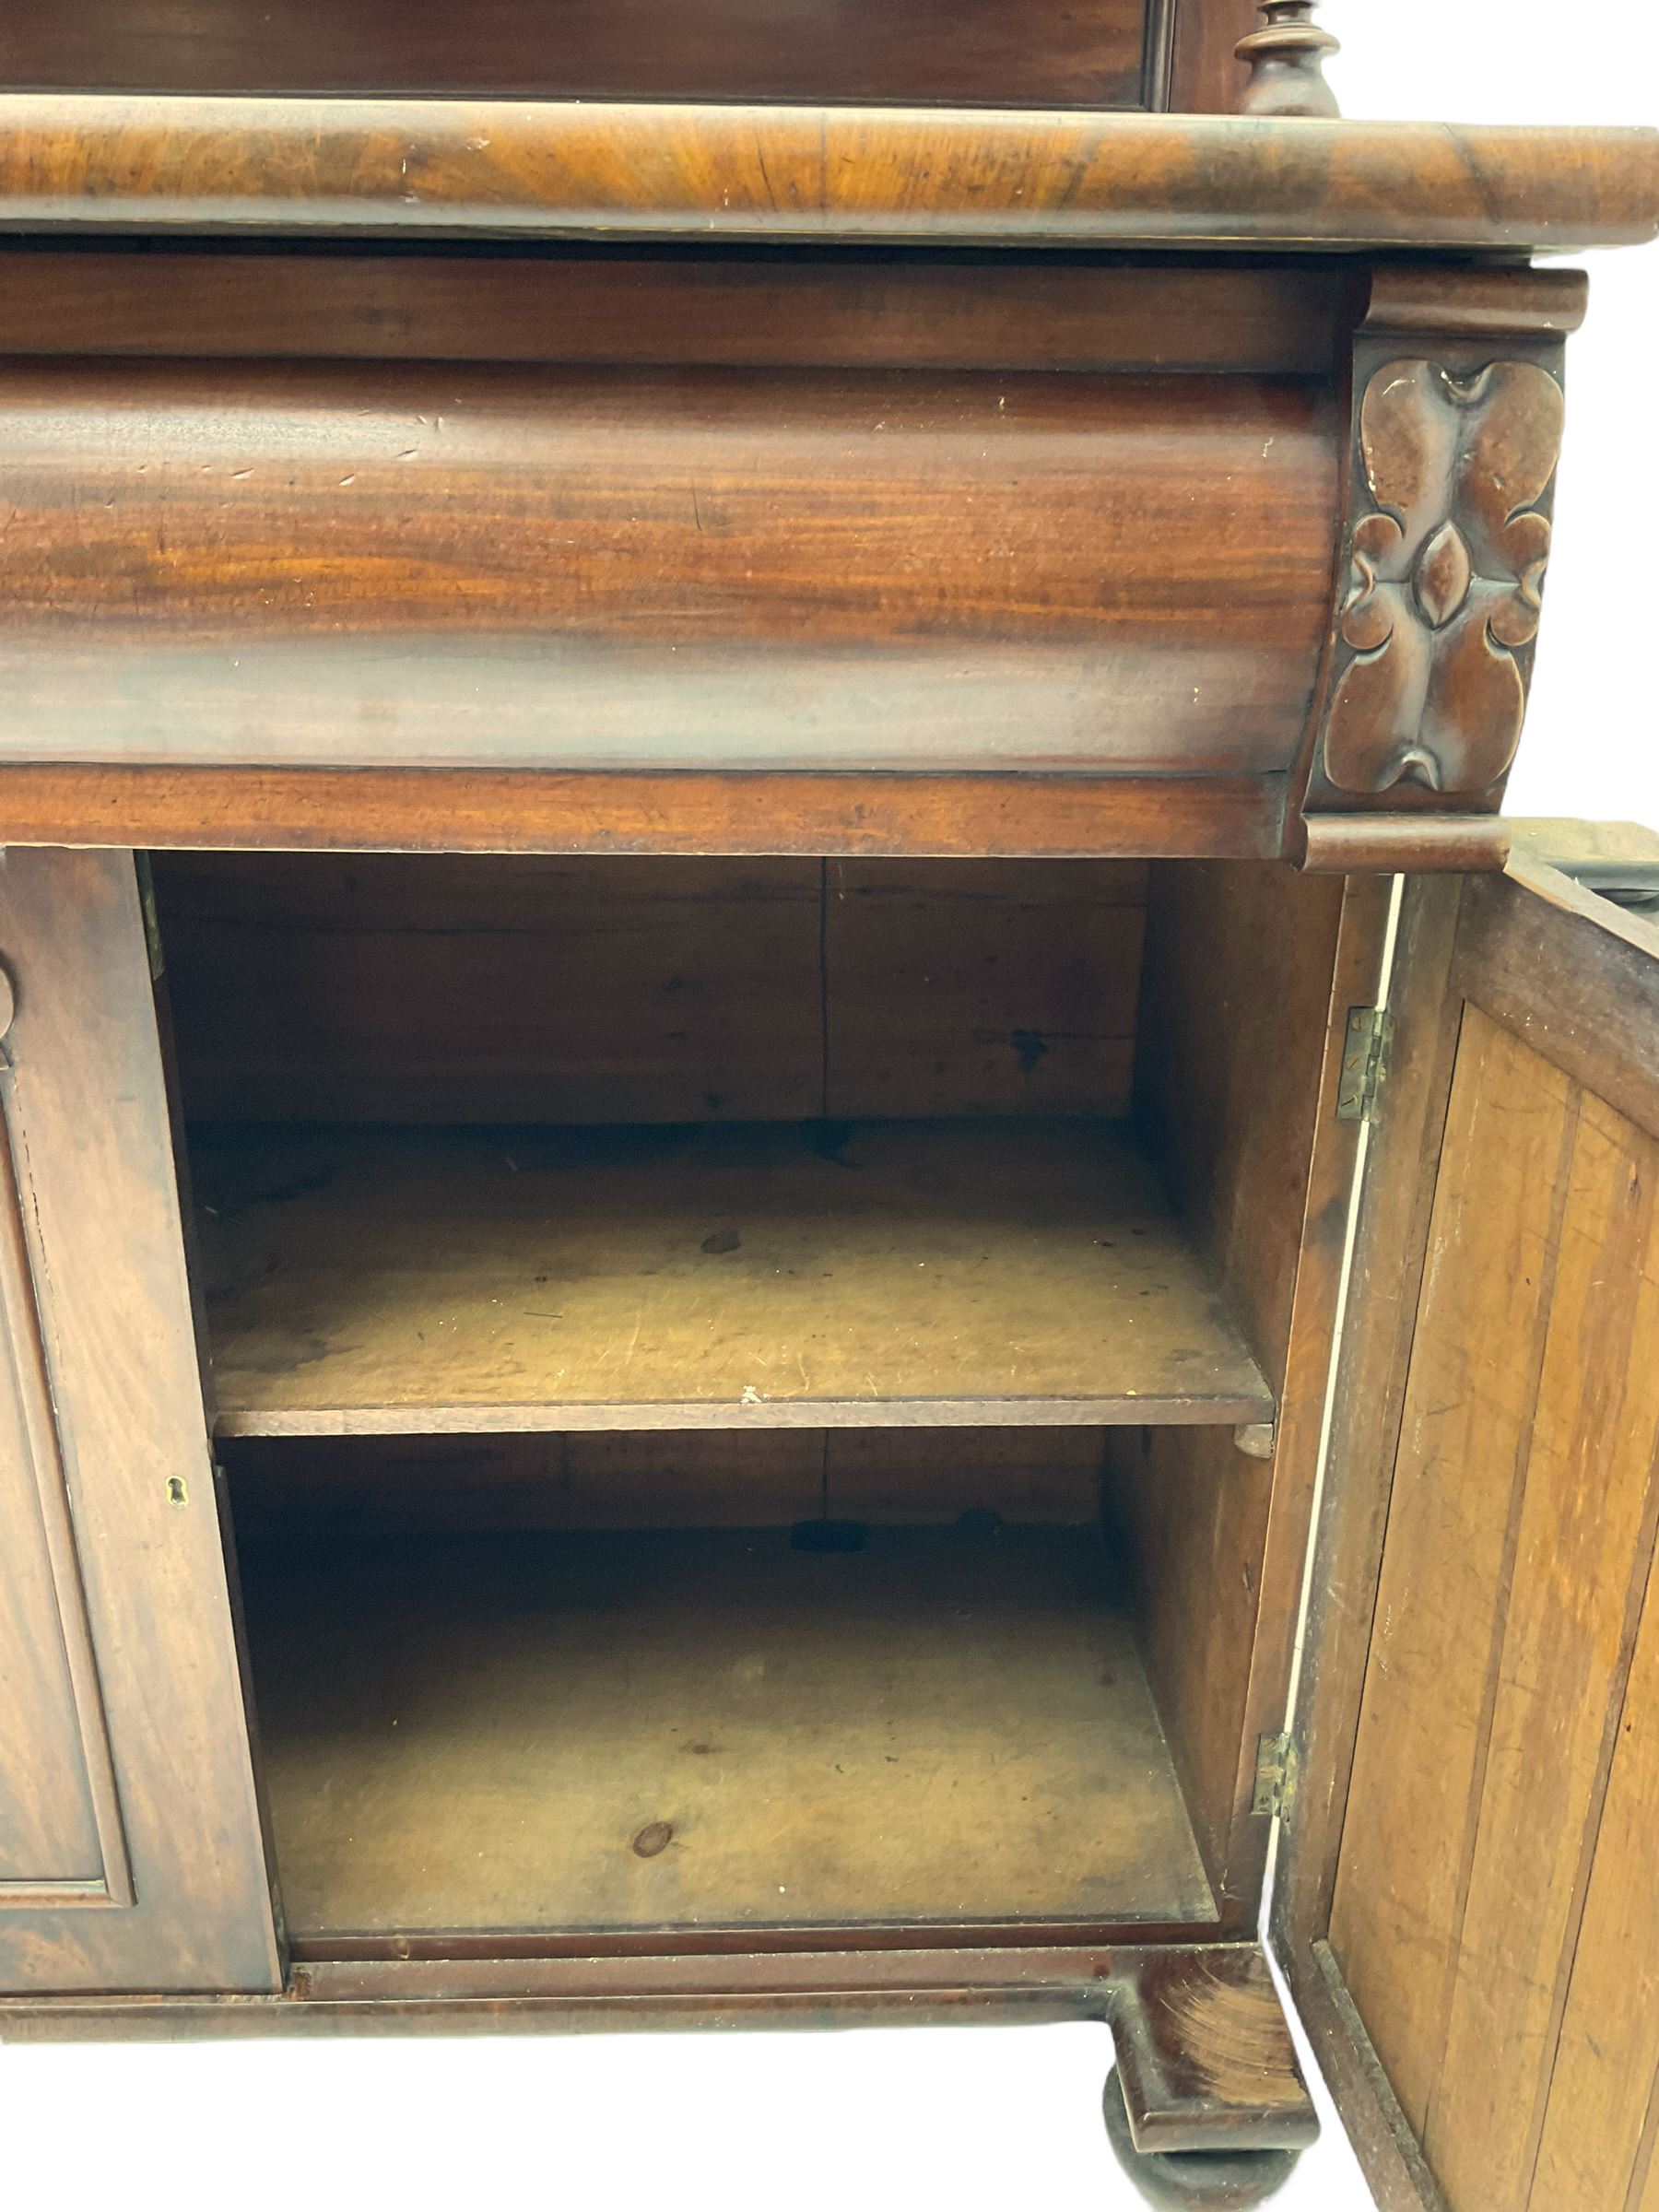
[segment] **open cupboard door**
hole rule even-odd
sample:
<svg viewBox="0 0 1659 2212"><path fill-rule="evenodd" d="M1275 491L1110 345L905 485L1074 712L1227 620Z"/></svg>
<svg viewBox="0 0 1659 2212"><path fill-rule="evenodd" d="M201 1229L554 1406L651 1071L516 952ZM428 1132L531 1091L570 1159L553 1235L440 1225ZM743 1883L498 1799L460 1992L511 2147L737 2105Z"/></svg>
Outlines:
<svg viewBox="0 0 1659 2212"><path fill-rule="evenodd" d="M281 1981L193 1327L164 1066L136 871L130 852L15 849L0 854L0 1992L265 1992Z"/></svg>
<svg viewBox="0 0 1659 2212"><path fill-rule="evenodd" d="M1642 909L1643 881L1659 895L1659 838L1541 823L1524 832L1506 877L1408 881L1394 972L1392 1054L1370 1141L1314 1559L1296 1735L1300 1780L1284 1833L1274 1925L1279 1954L1380 2203L1463 2212L1659 2212L1659 1888L1653 1880L1659 1800L1659 914Z"/></svg>

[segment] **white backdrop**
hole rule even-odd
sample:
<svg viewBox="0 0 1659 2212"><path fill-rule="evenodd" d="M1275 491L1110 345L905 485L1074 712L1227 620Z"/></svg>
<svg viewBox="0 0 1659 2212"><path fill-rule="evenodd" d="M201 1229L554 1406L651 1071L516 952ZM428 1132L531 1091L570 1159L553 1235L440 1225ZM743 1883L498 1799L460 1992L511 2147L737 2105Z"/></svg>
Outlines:
<svg viewBox="0 0 1659 2212"><path fill-rule="evenodd" d="M1653 412L1655 340L1659 340L1659 249L1586 256L1593 284L1589 322L1569 347L1568 433L1559 481L1554 553L1527 732L1506 806L1510 813L1659 820L1659 711L1639 692L1646 641L1656 623L1641 523L1659 499L1659 420ZM1654 124L1659 121L1659 10L1648 0L1606 0L1575 24L1555 0L1323 0L1320 17L1344 41L1344 51L1328 72L1347 113L1361 116L1494 123Z"/></svg>
<svg viewBox="0 0 1659 2212"><path fill-rule="evenodd" d="M941 2204L964 2212L1048 2203L1127 2211L1135 2201L1110 2161L1097 2112L1108 2044L1101 2030L1062 2027L842 2034L251 2044L0 2050L0 2183L19 2211L77 2212L115 2203L186 2212L443 2206L607 2206L635 2212L908 2211ZM1596 269L1590 324L1571 347L1570 429L1559 485L1556 547L1528 736L1512 790L1511 811L1659 820L1659 741L1653 701L1654 563L1649 534L1659 502L1653 400L1659 253L1609 255ZM1322 15L1347 47L1331 73L1349 114L1503 122L1644 122L1659 117L1659 13L1649 0L1605 0L1575 26L1551 0L1327 0ZM1361 2212L1371 2202L1326 2109L1327 2136L1278 2203L1288 2212Z"/></svg>

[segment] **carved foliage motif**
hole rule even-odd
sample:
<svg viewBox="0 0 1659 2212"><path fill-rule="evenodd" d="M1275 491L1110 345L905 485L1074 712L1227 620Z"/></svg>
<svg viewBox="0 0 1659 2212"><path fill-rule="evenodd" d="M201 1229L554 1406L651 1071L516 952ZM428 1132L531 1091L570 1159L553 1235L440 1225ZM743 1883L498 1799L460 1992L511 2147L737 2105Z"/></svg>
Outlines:
<svg viewBox="0 0 1659 2212"><path fill-rule="evenodd" d="M1360 402L1359 458L1373 506L1352 529L1348 586L1339 618L1338 674L1324 735L1324 768L1332 785L1373 794L1409 780L1437 792L1480 792L1500 779L1513 759L1524 715L1529 664L1519 657L1535 638L1550 538L1549 516L1537 511L1554 478L1563 428L1562 388L1543 368L1526 362L1500 362L1465 377L1425 359L1397 359L1373 375Z"/></svg>

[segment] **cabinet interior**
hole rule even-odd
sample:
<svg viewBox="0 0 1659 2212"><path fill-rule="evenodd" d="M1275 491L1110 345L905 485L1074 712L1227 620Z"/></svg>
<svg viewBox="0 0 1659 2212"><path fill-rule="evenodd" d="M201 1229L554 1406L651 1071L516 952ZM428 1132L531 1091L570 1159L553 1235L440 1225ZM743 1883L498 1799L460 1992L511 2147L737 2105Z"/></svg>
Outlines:
<svg viewBox="0 0 1659 2212"><path fill-rule="evenodd" d="M271 1834L289 1931L301 1955L519 1941L1041 1921L1080 1929L1213 1925L1231 1910L1243 1714L1272 1472L1233 1432L1274 1418L1332 992L1337 888L1255 864L168 854L152 862L218 1440L239 1560Z"/></svg>

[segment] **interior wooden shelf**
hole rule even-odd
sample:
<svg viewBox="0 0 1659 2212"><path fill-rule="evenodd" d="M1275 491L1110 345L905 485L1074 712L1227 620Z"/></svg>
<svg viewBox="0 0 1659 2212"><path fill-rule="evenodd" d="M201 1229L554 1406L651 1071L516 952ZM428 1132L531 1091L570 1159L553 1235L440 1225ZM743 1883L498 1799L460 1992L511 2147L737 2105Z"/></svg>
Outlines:
<svg viewBox="0 0 1659 2212"><path fill-rule="evenodd" d="M994 1538L950 1529L875 1531L861 1553L803 1553L783 1531L537 1535L250 1545L244 1562L253 1666L278 1871L289 1928L300 1938L333 1933L850 1924L885 1920L1205 1921L1215 1907L1128 1619L1109 1594L1108 1559L1094 1533L1006 1529Z"/></svg>
<svg viewBox="0 0 1659 2212"><path fill-rule="evenodd" d="M193 1171L202 1213L219 1433L228 1435L1051 1422L1222 1424L1271 1418L1274 1399L1201 1260L1182 1237L1148 1164L1117 1123L996 1121L443 1130L220 1127L192 1132Z"/></svg>

